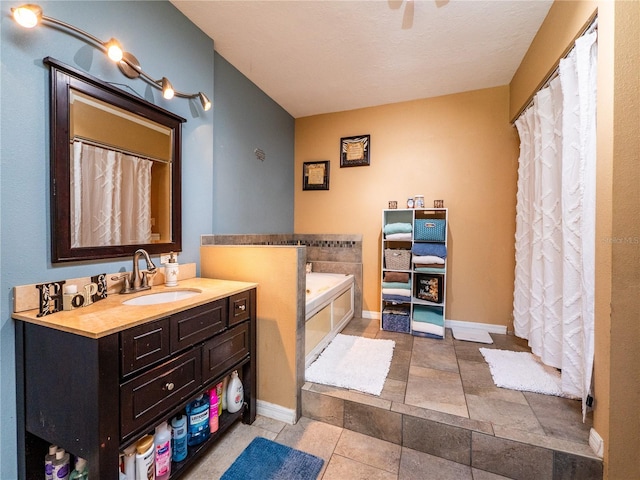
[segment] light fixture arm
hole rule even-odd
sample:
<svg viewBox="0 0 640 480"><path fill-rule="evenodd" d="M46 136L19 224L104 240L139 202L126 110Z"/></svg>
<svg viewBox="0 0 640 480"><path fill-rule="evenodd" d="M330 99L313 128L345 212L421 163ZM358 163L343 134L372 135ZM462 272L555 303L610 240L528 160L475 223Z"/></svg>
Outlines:
<svg viewBox="0 0 640 480"><path fill-rule="evenodd" d="M57 19L43 15L42 10L39 6L30 4L19 7L10 9L13 13L17 10L25 9L31 12L37 20L26 27L35 27L38 23L45 22L69 31L85 40L89 40L93 44L108 54L111 59L117 62L119 68L124 75L132 79L140 77L145 81L156 88L163 91L163 95L165 95L165 85L169 86L174 94L168 97L175 96L190 99L199 99L202 107L205 111L211 109L211 103L205 94L201 92L191 94L181 92L174 90L169 81L164 77L158 81L143 71L137 59L133 54L123 51L119 43L114 39L105 42L87 32L72 25ZM115 47L115 55L112 56L111 47ZM14 15L16 22L20 23L17 17Z"/></svg>
<svg viewBox="0 0 640 480"><path fill-rule="evenodd" d="M45 21L62 27L80 35L85 37L90 40L103 50L106 52L107 48L106 46L106 42L101 41L101 40L87 32L80 29L72 25L54 18L43 15L42 14L41 21Z"/></svg>

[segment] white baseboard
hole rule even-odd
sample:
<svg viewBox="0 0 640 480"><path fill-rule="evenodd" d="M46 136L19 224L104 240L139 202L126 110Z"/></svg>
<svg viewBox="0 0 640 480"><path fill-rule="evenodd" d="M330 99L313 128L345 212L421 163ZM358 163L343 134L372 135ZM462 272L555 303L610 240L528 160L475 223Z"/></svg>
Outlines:
<svg viewBox="0 0 640 480"><path fill-rule="evenodd" d="M503 334L507 334L507 327L502 325L455 320L446 320L444 325L448 328L463 328L481 330L490 333ZM380 312L376 311L368 311L362 310L362 318L367 319L373 319L380 320L381 316Z"/></svg>
<svg viewBox="0 0 640 480"><path fill-rule="evenodd" d="M507 327L502 325L483 323L479 323L466 321L454 320L446 320L445 325L448 328L462 328L479 330L489 332L487 333L506 334L507 332Z"/></svg>
<svg viewBox="0 0 640 480"><path fill-rule="evenodd" d="M376 311L367 311L363 310L362 313L362 318L367 319L375 319L379 320L381 317L380 312Z"/></svg>
<svg viewBox="0 0 640 480"><path fill-rule="evenodd" d="M290 409L268 402L257 399L256 402L256 413L260 415L287 423L292 425L296 423L296 414L295 410Z"/></svg>

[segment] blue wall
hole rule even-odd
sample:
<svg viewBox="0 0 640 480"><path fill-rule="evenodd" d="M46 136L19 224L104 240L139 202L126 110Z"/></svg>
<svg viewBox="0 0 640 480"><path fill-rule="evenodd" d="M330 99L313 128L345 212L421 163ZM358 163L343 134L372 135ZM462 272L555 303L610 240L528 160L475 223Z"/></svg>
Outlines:
<svg viewBox="0 0 640 480"><path fill-rule="evenodd" d="M214 228L213 233L221 234L234 233L293 233L294 218L293 214L294 198L294 119L216 52L215 56L214 155ZM261 149L265 154L265 161L257 160L254 149ZM228 178L237 178L239 182L229 183Z"/></svg>
<svg viewBox="0 0 640 480"><path fill-rule="evenodd" d="M10 317L12 309L12 290L14 286L130 269L130 260L120 260L52 265L50 257L49 198L49 147L48 70L42 63L43 57L50 56L107 81L125 84L147 99L187 119L183 127L183 249L179 262L199 262L199 243L201 234L250 231L256 233L293 232L293 119L230 65L219 58L214 61L213 42L167 1L127 1L39 2L45 15L67 22L104 40L115 37L138 58L146 72L155 77L167 76L178 91L189 92L203 91L213 100L213 109L206 113L185 99L164 100L159 93L140 80L129 80L99 51L73 36L47 26L26 30L16 25L9 16L10 7L22 4L2 1L0 5L0 389L0 477L10 479L16 477L16 425L14 323ZM268 153L264 164L251 157L256 146ZM222 71L220 82L217 70L214 80L214 65Z"/></svg>

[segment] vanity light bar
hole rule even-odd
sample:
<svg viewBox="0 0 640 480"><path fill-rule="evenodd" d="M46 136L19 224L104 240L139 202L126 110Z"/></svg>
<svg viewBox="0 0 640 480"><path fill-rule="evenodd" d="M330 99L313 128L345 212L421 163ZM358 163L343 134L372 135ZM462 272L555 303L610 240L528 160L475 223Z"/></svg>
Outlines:
<svg viewBox="0 0 640 480"><path fill-rule="evenodd" d="M41 6L33 4L26 4L15 8L11 8L12 16L18 24L26 28L33 28L43 22L51 24L73 32L88 40L107 54L111 60L117 63L119 68L124 75L132 79L140 77L148 83L161 91L165 99L177 97L199 100L203 110L208 111L211 107L211 103L207 96L202 92L192 94L176 91L166 77L156 80L143 71L136 57L129 52L125 52L119 42L114 38L104 42L92 35L72 25L54 18L43 15Z"/></svg>

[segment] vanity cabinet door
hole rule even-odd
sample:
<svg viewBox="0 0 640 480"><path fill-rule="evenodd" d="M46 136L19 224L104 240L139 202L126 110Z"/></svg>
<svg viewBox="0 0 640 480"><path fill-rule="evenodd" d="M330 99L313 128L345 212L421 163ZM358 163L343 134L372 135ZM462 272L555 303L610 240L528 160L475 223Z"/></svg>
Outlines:
<svg viewBox="0 0 640 480"><path fill-rule="evenodd" d="M202 350L202 365L203 385L221 375L227 370L247 356L248 356L250 351L249 324L246 323L233 328L222 334L215 337L204 344Z"/></svg>
<svg viewBox="0 0 640 480"><path fill-rule="evenodd" d="M224 330L227 326L227 299L225 298L178 313L171 316L171 351L176 352L200 342Z"/></svg>
<svg viewBox="0 0 640 480"><path fill-rule="evenodd" d="M162 360L170 356L169 327L169 318L164 318L156 321L147 323L120 332L121 363L121 376L124 377L151 364Z"/></svg>
<svg viewBox="0 0 640 480"><path fill-rule="evenodd" d="M250 301L251 291L246 291L229 297L229 327L249 319L251 314Z"/></svg>
<svg viewBox="0 0 640 480"><path fill-rule="evenodd" d="M149 422L162 420L162 416L196 391L201 385L201 348L196 348L186 352L167 362L140 375L121 385L120 390L120 398L121 410L120 415L122 440L146 426L150 429L156 425L149 425Z"/></svg>

